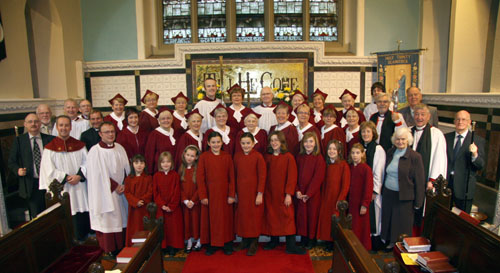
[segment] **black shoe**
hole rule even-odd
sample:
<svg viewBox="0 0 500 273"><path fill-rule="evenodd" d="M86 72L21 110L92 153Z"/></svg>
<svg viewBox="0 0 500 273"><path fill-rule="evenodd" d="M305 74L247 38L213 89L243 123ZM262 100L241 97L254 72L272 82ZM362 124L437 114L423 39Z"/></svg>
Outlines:
<svg viewBox="0 0 500 273"><path fill-rule="evenodd" d="M236 252L247 248L249 247L251 240L250 238L242 238L242 242L236 247L235 246L234 251L236 251Z"/></svg>
<svg viewBox="0 0 500 273"><path fill-rule="evenodd" d="M266 244L265 245L263 248L265 250L271 250L275 248L279 243L279 237L277 236L271 236L271 240Z"/></svg>
<svg viewBox="0 0 500 273"><path fill-rule="evenodd" d="M302 255L306 254L306 250L300 247L296 246L296 242L295 235L289 235L287 236L286 237L286 248L285 252L288 254L295 254Z"/></svg>
<svg viewBox="0 0 500 273"><path fill-rule="evenodd" d="M175 256L177 252L178 251L174 248L172 246L169 250L169 255L171 256Z"/></svg>
<svg viewBox="0 0 500 273"><path fill-rule="evenodd" d="M231 255L233 253L233 249L232 242L227 242L226 244L225 242L223 249L223 253L226 255Z"/></svg>
<svg viewBox="0 0 500 273"><path fill-rule="evenodd" d="M202 246L201 245L197 246L195 245L193 248L194 251L199 252L201 250Z"/></svg>
<svg viewBox="0 0 500 273"><path fill-rule="evenodd" d="M256 254L258 247L258 239L256 238L252 238L250 244L246 255L249 256L254 256Z"/></svg>
<svg viewBox="0 0 500 273"><path fill-rule="evenodd" d="M309 242L309 238L306 236L300 236L300 245L305 248L308 246Z"/></svg>
<svg viewBox="0 0 500 273"><path fill-rule="evenodd" d="M209 256L213 255L216 251L216 248L212 246L207 246L207 248L205 252L206 255Z"/></svg>
<svg viewBox="0 0 500 273"><path fill-rule="evenodd" d="M316 245L316 240L314 239L309 239L306 246L305 245L305 249L309 250L315 247Z"/></svg>
<svg viewBox="0 0 500 273"><path fill-rule="evenodd" d="M192 249L192 245L189 247L186 246L185 251L185 253L189 254L190 252L191 254Z"/></svg>
<svg viewBox="0 0 500 273"><path fill-rule="evenodd" d="M384 253L388 253L393 251L394 245L395 244L390 243L382 250Z"/></svg>
<svg viewBox="0 0 500 273"><path fill-rule="evenodd" d="M326 244L324 250L327 252L333 252L333 242L326 242Z"/></svg>

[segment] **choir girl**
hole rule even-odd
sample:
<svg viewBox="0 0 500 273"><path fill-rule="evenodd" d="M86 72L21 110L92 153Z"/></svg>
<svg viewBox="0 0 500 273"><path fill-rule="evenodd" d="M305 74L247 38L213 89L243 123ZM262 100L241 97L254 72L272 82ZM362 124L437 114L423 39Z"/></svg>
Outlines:
<svg viewBox="0 0 500 273"><path fill-rule="evenodd" d="M382 186L384 179L384 171L386 159L386 155L382 146L376 143L378 136L375 124L371 121L366 121L361 124L360 128L361 134L361 138L360 142L366 150L366 162L372 170L373 178L373 191L369 209L370 215L370 224L372 243L372 250L376 250L380 249L382 245L380 240L381 218L382 201L381 194Z"/></svg>
<svg viewBox="0 0 500 273"><path fill-rule="evenodd" d="M176 140L174 137L174 129L172 128L173 116L171 110L165 107L160 110L158 119L160 126L158 127L149 134L145 149L145 153L147 166L149 170L157 170L159 165L157 161L158 157L162 152L167 151L171 154L175 155L176 149Z"/></svg>
<svg viewBox="0 0 500 273"><path fill-rule="evenodd" d="M204 134L203 143L204 148L206 148L208 141L208 136L214 131L219 133L222 137L223 145L222 149L226 152L232 156L234 152L235 142L237 131L233 128L227 125L228 115L227 108L220 104L209 114L215 119L215 125L207 130Z"/></svg>
<svg viewBox="0 0 500 273"><path fill-rule="evenodd" d="M249 132L254 136L254 149L258 152L264 155L267 148L267 135L266 131L258 127L259 119L262 116L250 110L251 111L247 112L243 118L244 119L245 127L240 131L238 133L235 140L239 140L243 134ZM235 144L235 152L238 152L242 150L242 146L238 144Z"/></svg>
<svg viewBox="0 0 500 273"><path fill-rule="evenodd" d="M296 200L296 220L297 234L301 236L301 243L306 249L310 249L315 246L317 226L321 198L320 193L320 189L325 177L325 171L326 165L320 149L320 144L317 135L312 132L305 133L300 145L300 151L297 157L298 180L295 194Z"/></svg>
<svg viewBox="0 0 500 273"><path fill-rule="evenodd" d="M364 147L359 143L355 143L350 152L350 158L349 158L351 178L349 192L349 212L352 216L352 230L367 250L371 250L370 228L369 205L372 197L373 185L373 177L371 169L366 163L366 157Z"/></svg>
<svg viewBox="0 0 500 273"><path fill-rule="evenodd" d="M270 132L277 131L282 131L285 136L288 148L290 152L294 155L298 154L299 146L298 138L298 134L295 126L289 121L290 115L292 111L292 107L284 102L280 102L274 110L278 124L271 127Z"/></svg>
<svg viewBox="0 0 500 273"><path fill-rule="evenodd" d="M236 183L237 203L235 224L236 234L242 237L242 242L235 250L239 250L248 248L247 255L252 256L256 254L257 248L258 238L261 233L261 229L263 220L264 207L263 202L263 197L266 181L266 163L261 153L254 149L255 143L254 135L250 132L246 132L241 135L240 140L241 151L235 153L234 159L234 163Z"/></svg>
<svg viewBox="0 0 500 273"><path fill-rule="evenodd" d="M158 160L158 170L153 177L153 188L154 200L158 207L157 215L158 217L162 216L164 220L164 237L162 243L162 247L169 255L174 256L178 249L184 248L184 237L183 218L180 203L181 194L180 189L180 178L176 171L173 169L174 165L173 158L170 152L166 151L160 154Z"/></svg>
<svg viewBox="0 0 500 273"><path fill-rule="evenodd" d="M331 218L333 214L339 216L338 203L346 199L350 185L350 169L348 164L343 158L343 150L344 146L340 141L333 139L325 146L327 154L326 159L327 168L326 169L325 180L321 189L321 206L319 214L317 237L319 239L326 242L325 250L329 252L333 251L333 240L331 236Z"/></svg>
<svg viewBox="0 0 500 273"><path fill-rule="evenodd" d="M182 134L187 131L188 126L187 119L185 116L187 113L187 109L186 111L188 101L190 99L181 92L179 92L176 96L171 98L171 99L174 104L175 109L173 112L173 122L172 127L174 130L174 138L179 139Z"/></svg>
<svg viewBox="0 0 500 273"><path fill-rule="evenodd" d="M158 120L156 116L158 113L157 109L159 96L158 94L147 89L145 95L141 98L141 102L146 105L146 108L140 113L139 118L139 125L142 130L147 132L148 134L159 126Z"/></svg>
<svg viewBox="0 0 500 273"><path fill-rule="evenodd" d="M136 154L131 158L132 166L130 175L125 178L125 189L124 193L129 205L128 210L128 217L126 233L126 246L132 246L131 238L138 231L144 230L143 223L143 217L148 215L146 205L152 201L153 195L153 190L152 192L153 185L152 176L147 173L145 159L141 154Z"/></svg>
<svg viewBox="0 0 500 273"><path fill-rule="evenodd" d="M129 160L135 155L138 154L144 155L144 150L148 135L147 131L143 131L139 125L139 112L134 108L127 109L125 117L126 117L127 125L117 137L116 142L120 143L125 149Z"/></svg>
<svg viewBox="0 0 500 273"><path fill-rule="evenodd" d="M120 94L118 93L112 98L108 101L111 105L113 112L104 118L104 121L112 122L115 128L116 134L119 135L119 133L123 130L126 125L125 115L124 112L124 108L128 101Z"/></svg>
<svg viewBox="0 0 500 273"><path fill-rule="evenodd" d="M235 201L235 183L233 161L230 154L222 149L223 143L223 137L219 132L215 131L209 133L207 140L209 149L200 156L197 169L197 175L196 179L198 187L198 194L202 204L201 211L201 218L200 233L201 243L207 245L206 255L213 255L218 248L223 247L224 254L231 255L233 251L232 246L232 242L234 238L233 223L233 204Z"/></svg>
<svg viewBox="0 0 500 273"><path fill-rule="evenodd" d="M268 149L265 158L267 169L272 171L267 172L266 187L264 191L264 211L265 218L262 233L271 236L271 240L264 247L265 250L274 249L279 243L279 236L286 236L286 253L293 254L305 254L306 250L297 246L295 237L296 231L294 211L294 206L292 202L292 197L295 193L297 181L297 168L294 157L288 151L284 134L280 131L275 131L270 134L268 143Z"/></svg>
<svg viewBox="0 0 500 273"><path fill-rule="evenodd" d="M196 145L188 145L183 151L181 158L182 162L179 169L182 207L184 222L184 239L187 240L186 253L190 253L193 250L197 251L201 250L200 233L200 200L198 194L196 179L196 174L197 164L200 153L200 151ZM193 243L195 244L193 249Z"/></svg>

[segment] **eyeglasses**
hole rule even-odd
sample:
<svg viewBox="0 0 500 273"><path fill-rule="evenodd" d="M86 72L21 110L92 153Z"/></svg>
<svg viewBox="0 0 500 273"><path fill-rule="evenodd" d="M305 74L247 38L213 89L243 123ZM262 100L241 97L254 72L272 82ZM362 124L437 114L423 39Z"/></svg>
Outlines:
<svg viewBox="0 0 500 273"><path fill-rule="evenodd" d="M303 115L310 114L308 112L296 112L299 114Z"/></svg>

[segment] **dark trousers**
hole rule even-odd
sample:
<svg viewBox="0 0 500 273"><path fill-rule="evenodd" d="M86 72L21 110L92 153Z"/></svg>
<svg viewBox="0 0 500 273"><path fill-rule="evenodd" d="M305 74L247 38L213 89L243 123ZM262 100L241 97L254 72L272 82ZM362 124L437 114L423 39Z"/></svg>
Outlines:
<svg viewBox="0 0 500 273"><path fill-rule="evenodd" d="M75 236L78 241L84 241L89 233L90 231L90 225L89 212L79 212L72 216L72 218L74 229Z"/></svg>
<svg viewBox="0 0 500 273"><path fill-rule="evenodd" d="M31 196L26 199L25 199L27 203L31 218L32 219L36 217L39 213L46 209L45 198L45 196L46 190L39 190L39 185L38 178L33 178L33 188L31 194Z"/></svg>

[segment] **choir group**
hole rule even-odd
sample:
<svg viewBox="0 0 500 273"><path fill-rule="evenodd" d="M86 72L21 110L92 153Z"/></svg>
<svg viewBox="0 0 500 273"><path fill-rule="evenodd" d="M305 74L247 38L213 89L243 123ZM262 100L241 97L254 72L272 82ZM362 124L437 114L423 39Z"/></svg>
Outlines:
<svg viewBox="0 0 500 273"><path fill-rule="evenodd" d="M284 102L273 104L273 91L265 86L261 93L261 104L251 109L242 104L246 91L237 85L230 88L231 105L227 107L215 95L217 87L215 80L207 79L204 84L206 96L196 104L191 112L186 112L189 98L181 93L171 99L175 106L174 110L164 107L157 109L159 95L149 90L141 100L147 107L140 113L134 108L126 108L127 100L119 94L109 100L113 111L105 118L99 110L92 110L88 101L80 106L80 117L77 103L70 99L65 102L63 115L57 118L51 134L56 137L47 141L38 115L30 114L25 121L32 149L40 149L40 154L33 153L32 176L39 181L39 190L46 190L53 179L57 179L70 194L77 239L82 240L93 230L101 247L110 255L115 254L125 245L130 246L132 236L142 228L142 219L147 214L146 205L153 201L164 220L164 236L162 247L170 256L180 249L199 251L204 245L208 256L220 249L229 256L234 250L248 249L246 255L256 255L259 235L270 235L270 241L263 246L266 251L278 246L280 235L285 237L287 254L304 254L321 239L327 251L332 251L331 216L339 214L338 202L348 200L348 211L352 216L352 229L367 250L390 249L400 233L418 233L422 225L425 190L433 187L432 181L440 175L453 179L454 171L450 164L456 154L448 148L443 133L430 123L436 109L421 103L421 94L417 87L411 87L406 94L420 93L420 99L410 100L410 108L400 112L393 111L393 106L382 83L375 83L371 90L374 101L364 109L364 113L354 107L356 95L346 89L340 97L343 107L340 111L324 103L328 95L317 89L313 95L311 109L307 96L298 90L292 94L291 105ZM8 164L20 177L30 175L18 160L20 136L14 146ZM462 110L456 117L457 134L467 136L470 115ZM466 148L477 170L482 168L481 148L470 141ZM453 195L457 204L473 197ZM467 145L459 136L451 147ZM233 250L235 234L242 238L241 243ZM296 245L296 235L300 236L301 246Z"/></svg>

